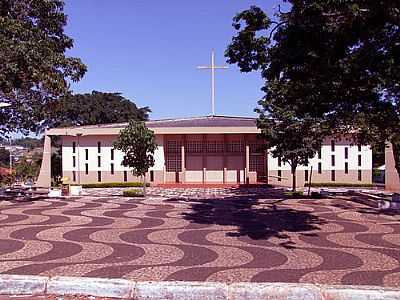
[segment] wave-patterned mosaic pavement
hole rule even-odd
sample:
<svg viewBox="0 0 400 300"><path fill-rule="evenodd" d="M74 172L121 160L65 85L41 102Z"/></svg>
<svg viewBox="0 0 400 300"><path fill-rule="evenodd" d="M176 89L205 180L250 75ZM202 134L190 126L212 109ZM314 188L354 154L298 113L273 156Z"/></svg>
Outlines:
<svg viewBox="0 0 400 300"><path fill-rule="evenodd" d="M188 191L172 190L166 191L152 190L148 200L114 196L97 196L93 195L67 199L40 199L32 202L4 201L0 202L0 273L108 277L123 277L135 280L168 280L211 281L300 282L334 284L379 285L400 287L400 216L380 214L374 209L341 199L301 200L282 200L280 190L192 190Z"/></svg>

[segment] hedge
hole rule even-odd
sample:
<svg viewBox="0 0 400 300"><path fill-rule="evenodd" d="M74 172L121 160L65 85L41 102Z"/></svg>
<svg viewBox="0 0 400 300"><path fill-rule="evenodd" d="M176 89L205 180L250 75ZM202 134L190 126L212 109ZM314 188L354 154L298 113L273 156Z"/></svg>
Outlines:
<svg viewBox="0 0 400 300"><path fill-rule="evenodd" d="M128 190L124 190L123 192L123 196L126 197L142 197L144 196L142 191L140 190L135 189L132 189Z"/></svg>
<svg viewBox="0 0 400 300"><path fill-rule="evenodd" d="M143 183L141 182L114 182L110 183L100 183L82 184L83 189L84 188L108 188L127 187L143 187ZM148 184L147 182L146 186L150 186L149 182Z"/></svg>
<svg viewBox="0 0 400 300"><path fill-rule="evenodd" d="M301 191L296 191L294 192L292 191L288 191L283 193L286 197L291 198L302 198L304 197L304 193Z"/></svg>
<svg viewBox="0 0 400 300"><path fill-rule="evenodd" d="M330 182L328 183L313 183L312 182L311 187L362 187L369 188L373 187L373 184L366 184L348 183L334 183ZM305 183L304 187L308 187L310 185L307 183Z"/></svg>

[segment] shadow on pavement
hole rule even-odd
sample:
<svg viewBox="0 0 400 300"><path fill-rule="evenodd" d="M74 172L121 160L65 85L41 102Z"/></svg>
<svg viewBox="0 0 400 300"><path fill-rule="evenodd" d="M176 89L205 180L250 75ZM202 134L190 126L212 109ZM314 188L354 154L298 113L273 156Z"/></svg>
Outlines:
<svg viewBox="0 0 400 300"><path fill-rule="evenodd" d="M312 231L317 231L321 229L318 226L326 223L326 221L307 211L293 209L286 206L279 207L279 203L285 200L275 197L275 202L267 202L272 198L262 199L267 195L253 195L249 196L239 195L227 197L219 199L202 199L188 198L183 201L189 203L191 211L183 214L184 219L188 220L194 223L205 224L212 224L238 227L238 231L226 233L227 235L237 237L246 236L253 240L268 239L272 237L287 239L290 237L285 232L298 232L303 234L316 235ZM285 241L280 245L287 248L294 248L293 243L289 241ZM263 206L255 206L261 204Z"/></svg>

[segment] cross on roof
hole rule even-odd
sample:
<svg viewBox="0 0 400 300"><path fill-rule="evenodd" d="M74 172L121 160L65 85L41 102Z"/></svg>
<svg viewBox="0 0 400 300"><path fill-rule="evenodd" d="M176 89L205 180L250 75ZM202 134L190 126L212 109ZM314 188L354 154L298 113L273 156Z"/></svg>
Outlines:
<svg viewBox="0 0 400 300"><path fill-rule="evenodd" d="M212 108L212 114L214 117L215 113L215 70L218 69L228 69L228 66L216 66L215 63L215 54L214 50L212 50L211 57L211 65L209 66L199 66L196 68L201 69L211 69L212 81L211 90L212 102L211 100Z"/></svg>

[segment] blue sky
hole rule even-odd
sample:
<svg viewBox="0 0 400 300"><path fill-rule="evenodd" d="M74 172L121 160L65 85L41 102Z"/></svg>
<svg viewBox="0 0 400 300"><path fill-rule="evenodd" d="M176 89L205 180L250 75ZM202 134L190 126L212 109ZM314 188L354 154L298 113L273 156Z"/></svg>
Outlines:
<svg viewBox="0 0 400 300"><path fill-rule="evenodd" d="M151 119L177 117L207 115L211 113L211 75L209 71L195 69L197 65L210 64L211 49L215 48L217 64L226 64L223 54L233 35L232 18L236 13L253 5L259 5L271 15L282 1L274 0L254 1L238 0L115 0L66 0L65 10L69 18L66 31L75 41L73 49L69 51L68 55L80 57L88 67L88 72L80 82L72 85L73 91L79 93L95 91L120 92L139 106L149 106L152 110ZM260 90L262 83L259 73L243 74L231 64L229 69L217 72L216 83L216 114L251 116L262 94Z"/></svg>

